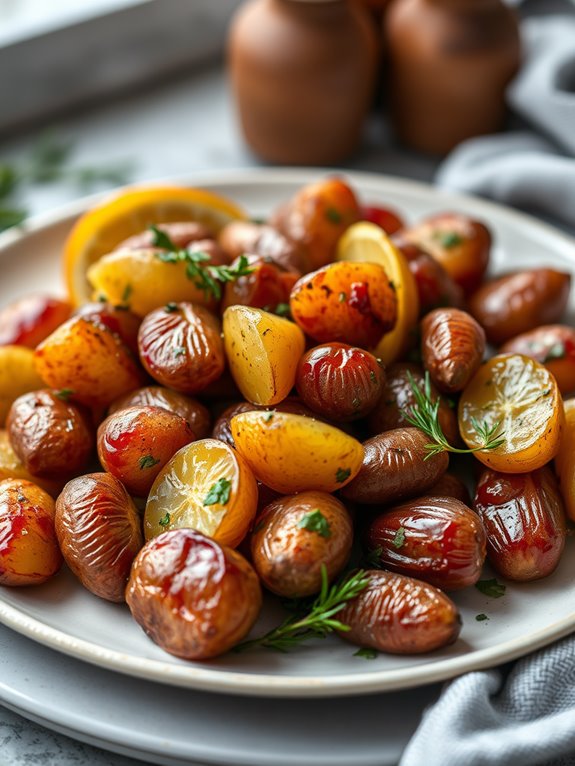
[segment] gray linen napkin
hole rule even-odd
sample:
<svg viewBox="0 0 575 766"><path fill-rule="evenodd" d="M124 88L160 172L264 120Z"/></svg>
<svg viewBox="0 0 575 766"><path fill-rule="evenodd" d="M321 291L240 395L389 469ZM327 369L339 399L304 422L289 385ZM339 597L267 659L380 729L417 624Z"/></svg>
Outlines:
<svg viewBox="0 0 575 766"><path fill-rule="evenodd" d="M508 674L502 669L467 674L446 685L439 699L427 713L403 755L401 766L575 766L575 639L573 635L516 663ZM513 111L539 132L508 133L471 140L458 147L440 167L436 181L442 186L486 196L509 205L521 207L567 224L575 230L575 18L570 16L528 18L523 24L526 55L524 66L509 92L509 101Z"/></svg>
<svg viewBox="0 0 575 766"><path fill-rule="evenodd" d="M525 19L522 27L525 50L525 61L520 73L510 88L508 98L512 110L527 123L535 128L537 132L506 133L473 139L460 145L439 168L436 181L440 186L490 197L506 204L527 209L575 227L575 16L558 15Z"/></svg>

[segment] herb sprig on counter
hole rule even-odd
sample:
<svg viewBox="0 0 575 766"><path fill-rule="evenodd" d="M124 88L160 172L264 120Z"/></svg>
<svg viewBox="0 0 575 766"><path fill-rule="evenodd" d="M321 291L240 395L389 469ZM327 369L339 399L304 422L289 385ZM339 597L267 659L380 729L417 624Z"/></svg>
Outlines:
<svg viewBox="0 0 575 766"><path fill-rule="evenodd" d="M27 186L64 181L72 183L86 191L100 184L115 186L126 182L131 174L130 164L123 163L106 166L70 166L70 159L73 149L72 142L57 137L51 132L44 135L33 148L28 160L15 162L0 162L0 231L21 224L28 215L29 211L18 203L18 195Z"/></svg>
<svg viewBox="0 0 575 766"><path fill-rule="evenodd" d="M282 652L287 652L303 642L313 638L323 638L337 630L347 632L350 628L335 617L347 604L367 587L369 580L364 570L359 570L348 575L329 587L326 566L322 564L321 572L322 578L322 587L320 593L303 614L297 611L278 626L259 638L246 641L235 647L235 651L239 652L256 647L270 648ZM308 604L304 599L303 604Z"/></svg>
<svg viewBox="0 0 575 766"><path fill-rule="evenodd" d="M196 287L204 292L208 297L211 293L218 301L222 295L222 283L232 282L241 277L251 274L253 270L249 265L248 258L244 255L240 256L236 265L231 266L223 265L219 266L205 265L211 258L205 252L193 249L193 244L187 248L178 248L167 233L153 225L149 227L153 234L152 244L162 250L157 255L163 262L170 263L186 262L186 277L193 281Z"/></svg>
<svg viewBox="0 0 575 766"><path fill-rule="evenodd" d="M429 373L425 373L423 389L417 384L408 370L407 375L415 400L415 405L409 407L405 416L407 422L424 432L432 441L426 445L427 453L425 460L444 451L460 454L465 454L495 449L505 442L505 436L501 429L501 422L497 421L494 425L490 426L486 423L480 423L473 417L471 421L473 426L481 441L481 445L477 447L461 449L450 445L439 422L440 397L436 397L435 402L432 397Z"/></svg>

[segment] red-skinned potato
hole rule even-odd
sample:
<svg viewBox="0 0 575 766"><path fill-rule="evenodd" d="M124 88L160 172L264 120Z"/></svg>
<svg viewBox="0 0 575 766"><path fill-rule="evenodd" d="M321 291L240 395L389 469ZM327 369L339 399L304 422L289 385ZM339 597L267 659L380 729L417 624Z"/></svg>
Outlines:
<svg viewBox="0 0 575 766"><path fill-rule="evenodd" d="M0 346L9 345L16 345L34 348L61 324L69 318L71 313L71 306L68 302L47 295L35 294L24 297L12 302L0 310Z"/></svg>
<svg viewBox="0 0 575 766"><path fill-rule="evenodd" d="M395 292L383 267L377 263L341 261L323 267L302 277L295 285L291 293L290 306L292 317L305 333L320 343L338 341L366 348L374 347L386 333L394 328L397 318L397 301Z"/></svg>
<svg viewBox="0 0 575 766"><path fill-rule="evenodd" d="M374 356L365 350L342 343L328 343L310 349L300 360L296 374L296 387L300 396L306 405L319 414L334 421L354 420L364 416L373 409L380 397L385 377L382 367Z"/></svg>
<svg viewBox="0 0 575 766"><path fill-rule="evenodd" d="M278 306L286 306L289 301L291 290L300 276L300 272L288 271L282 268L271 259L253 255L247 255L247 265L251 271L248 275L242 276L231 282L226 283L221 306L222 311L229 306L239 304L263 309L274 312Z"/></svg>
<svg viewBox="0 0 575 766"><path fill-rule="evenodd" d="M54 501L44 490L29 481L17 479L8 479L0 482L0 585L15 586L33 585L43 583L58 572L62 563L62 559L54 526Z"/></svg>
<svg viewBox="0 0 575 766"><path fill-rule="evenodd" d="M375 436L385 431L409 425L404 417L416 403L415 397L409 376L413 379L414 384L423 390L425 383L424 370L418 365L410 363L395 363L386 368L386 374L382 394L377 405L370 413L367 420L369 433ZM440 398L439 415L439 423L450 444L457 445L460 441L456 412L446 397L441 396L431 381L430 390L433 401Z"/></svg>
<svg viewBox="0 0 575 766"><path fill-rule="evenodd" d="M456 393L464 389L481 364L485 350L485 333L475 319L465 312L455 308L435 309L425 316L421 324L421 346L424 365L438 389L446 393Z"/></svg>
<svg viewBox="0 0 575 766"><path fill-rule="evenodd" d="M160 308L153 311L145 317L140 328L138 339L141 360L150 375L161 384L184 394L195 394L206 388L220 377L225 367L225 358L219 319L204 307L187 303L180 303L173 307Z"/></svg>
<svg viewBox="0 0 575 766"><path fill-rule="evenodd" d="M223 654L244 638L255 622L261 607L261 591L257 576L248 562L236 551L190 529L178 529L163 533L146 544L135 560L126 592L126 600L134 618L152 640L168 653L189 660L204 660Z"/></svg>
<svg viewBox="0 0 575 766"><path fill-rule="evenodd" d="M340 632L341 637L352 644L394 654L419 654L435 650L454 642L458 637L461 627L461 620L456 606L444 593L427 583L405 576L377 570L367 570L366 575L369 579L368 586L339 612L337 619L349 627L350 631Z"/></svg>
<svg viewBox="0 0 575 766"><path fill-rule="evenodd" d="M34 359L36 370L46 385L57 390L72 390L74 400L90 406L108 406L114 399L143 384L145 376L136 359L121 337L99 319L87 314L73 317L58 328L36 348Z"/></svg>
<svg viewBox="0 0 575 766"><path fill-rule="evenodd" d="M252 562L263 584L274 593L287 598L296 598L319 593L322 585L322 566L326 567L327 577L330 582L340 573L349 558L353 537L353 530L350 516L344 505L331 494L315 491L308 491L295 495L279 498L267 506L256 520L251 539Z"/></svg>
<svg viewBox="0 0 575 766"><path fill-rule="evenodd" d="M259 256L265 259L270 259L284 270L305 273L310 270L309 260L300 247L272 226L239 220L230 222L221 231L218 238L219 244L232 261L243 254L249 254Z"/></svg>
<svg viewBox="0 0 575 766"><path fill-rule="evenodd" d="M109 415L119 410L137 406L144 406L161 407L184 418L198 439L206 438L210 434L211 426L211 417L208 409L200 402L193 398L161 386L148 386L137 389L114 401L108 409Z"/></svg>
<svg viewBox="0 0 575 766"><path fill-rule="evenodd" d="M183 249L196 242L204 240L209 240L213 238L214 233L206 224L193 221L186 221L182 222L178 222L160 223L156 225L158 229L168 235L175 247L179 249ZM132 236L118 244L114 250L138 250L144 248L151 248L154 244L155 238L155 234L152 229L147 229L137 234ZM227 262L228 259L223 259L222 263Z"/></svg>
<svg viewBox="0 0 575 766"><path fill-rule="evenodd" d="M87 412L79 406L67 401L68 396L67 392L57 392L44 389L20 396L13 404L8 414L7 428L13 449L27 470L32 474L47 478L71 477L79 473L86 467L94 446L94 435Z"/></svg>
<svg viewBox="0 0 575 766"><path fill-rule="evenodd" d="M371 205L367 206L363 205L360 211L361 220L373 223L381 228L386 234L391 235L404 228L405 225L403 220L397 212L386 207Z"/></svg>
<svg viewBox="0 0 575 766"><path fill-rule="evenodd" d="M495 345L500 345L522 333L527 332L540 326L560 321L566 308L570 290L571 278L570 274L547 268L538 268L505 275L487 282L478 289L469 299L468 308L470 312L484 329L489 342Z"/></svg>
<svg viewBox="0 0 575 766"><path fill-rule="evenodd" d="M140 497L146 497L156 477L166 464L181 447L195 440L196 436L185 419L178 415L160 407L141 406L121 410L111 415L99 426L97 437L98 456L104 469L121 481L131 494Z"/></svg>
<svg viewBox="0 0 575 766"><path fill-rule="evenodd" d="M367 534L367 545L385 569L423 580L443 590L456 590L471 586L479 579L486 555L486 536L481 522L476 513L455 498L425 496L389 509L370 524Z"/></svg>
<svg viewBox="0 0 575 766"><path fill-rule="evenodd" d="M61 550L67 565L89 591L101 598L114 602L123 602L125 589L133 560L143 543L140 518L135 505L119 480L107 473L94 473L79 477L68 482L56 502L56 531Z"/></svg>
<svg viewBox="0 0 575 766"><path fill-rule="evenodd" d="M500 350L501 353L518 353L532 358L544 365L554 375L562 395L575 391L575 329L565 325L544 325L515 337L503 345Z"/></svg>
<svg viewBox="0 0 575 766"><path fill-rule="evenodd" d="M468 507L472 507L472 501L470 493L466 485L459 477L446 471L431 488L427 490L426 495L432 497L451 497L458 500Z"/></svg>
<svg viewBox="0 0 575 766"><path fill-rule="evenodd" d="M360 219L360 209L354 193L350 186L337 177L309 184L299 189L293 197L272 215L270 223L303 251L312 269L316 269L333 261L335 257L337 242L346 229Z"/></svg>
<svg viewBox="0 0 575 766"><path fill-rule="evenodd" d="M441 452L430 457L426 447L430 439L418 428L400 428L377 435L364 442L364 459L360 471L350 483L342 490L342 494L346 499L363 504L389 504L418 495L428 490L448 468L449 458L447 452Z"/></svg>
<svg viewBox="0 0 575 766"><path fill-rule="evenodd" d="M557 566L565 544L566 534L566 524L564 508L557 481L549 466L524 474L504 474L488 469L484 471L479 480L473 506L480 516L487 534L487 553L492 566L505 577L515 581L529 581L539 579L552 573Z"/></svg>
<svg viewBox="0 0 575 766"><path fill-rule="evenodd" d="M438 261L456 283L468 294L478 287L483 278L489 263L491 244L491 234L486 226L464 214L452 213L436 214L401 232L401 238L420 247Z"/></svg>

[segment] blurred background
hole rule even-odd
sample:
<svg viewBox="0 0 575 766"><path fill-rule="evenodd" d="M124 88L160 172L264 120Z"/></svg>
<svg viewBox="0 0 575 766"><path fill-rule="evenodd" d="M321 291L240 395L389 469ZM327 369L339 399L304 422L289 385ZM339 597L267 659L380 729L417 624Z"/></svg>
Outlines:
<svg viewBox="0 0 575 766"><path fill-rule="evenodd" d="M25 214L51 208L82 193L132 182L185 175L200 170L271 164L323 165L360 169L432 181L444 159L459 142L475 135L525 127L525 119L516 108L511 116L505 105L507 88L521 70L527 47L519 44L519 20L574 12L571 0L391 0L250 0L83 0L82 4L68 0L0 0L0 221L5 226ZM15 183L26 165L27 183ZM507 9L517 6L517 22Z"/></svg>

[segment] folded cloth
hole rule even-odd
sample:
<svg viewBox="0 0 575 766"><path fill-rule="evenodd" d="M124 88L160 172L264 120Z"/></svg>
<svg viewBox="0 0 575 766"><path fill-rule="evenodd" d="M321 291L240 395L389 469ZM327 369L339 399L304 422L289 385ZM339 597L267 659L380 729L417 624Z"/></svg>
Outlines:
<svg viewBox="0 0 575 766"><path fill-rule="evenodd" d="M526 122L535 127L539 133L508 133L473 139L461 144L439 168L436 181L440 186L490 197L501 202L543 214L547 218L558 219L575 228L575 15L557 15L549 17L527 18L522 25L525 53L525 60L519 75L509 88L508 99L512 110Z"/></svg>
<svg viewBox="0 0 575 766"><path fill-rule="evenodd" d="M438 702L425 714L418 730L404 752L399 766L536 766L575 766L575 637L569 637L516 663L505 680L502 670L469 673L452 682L445 687Z"/></svg>

